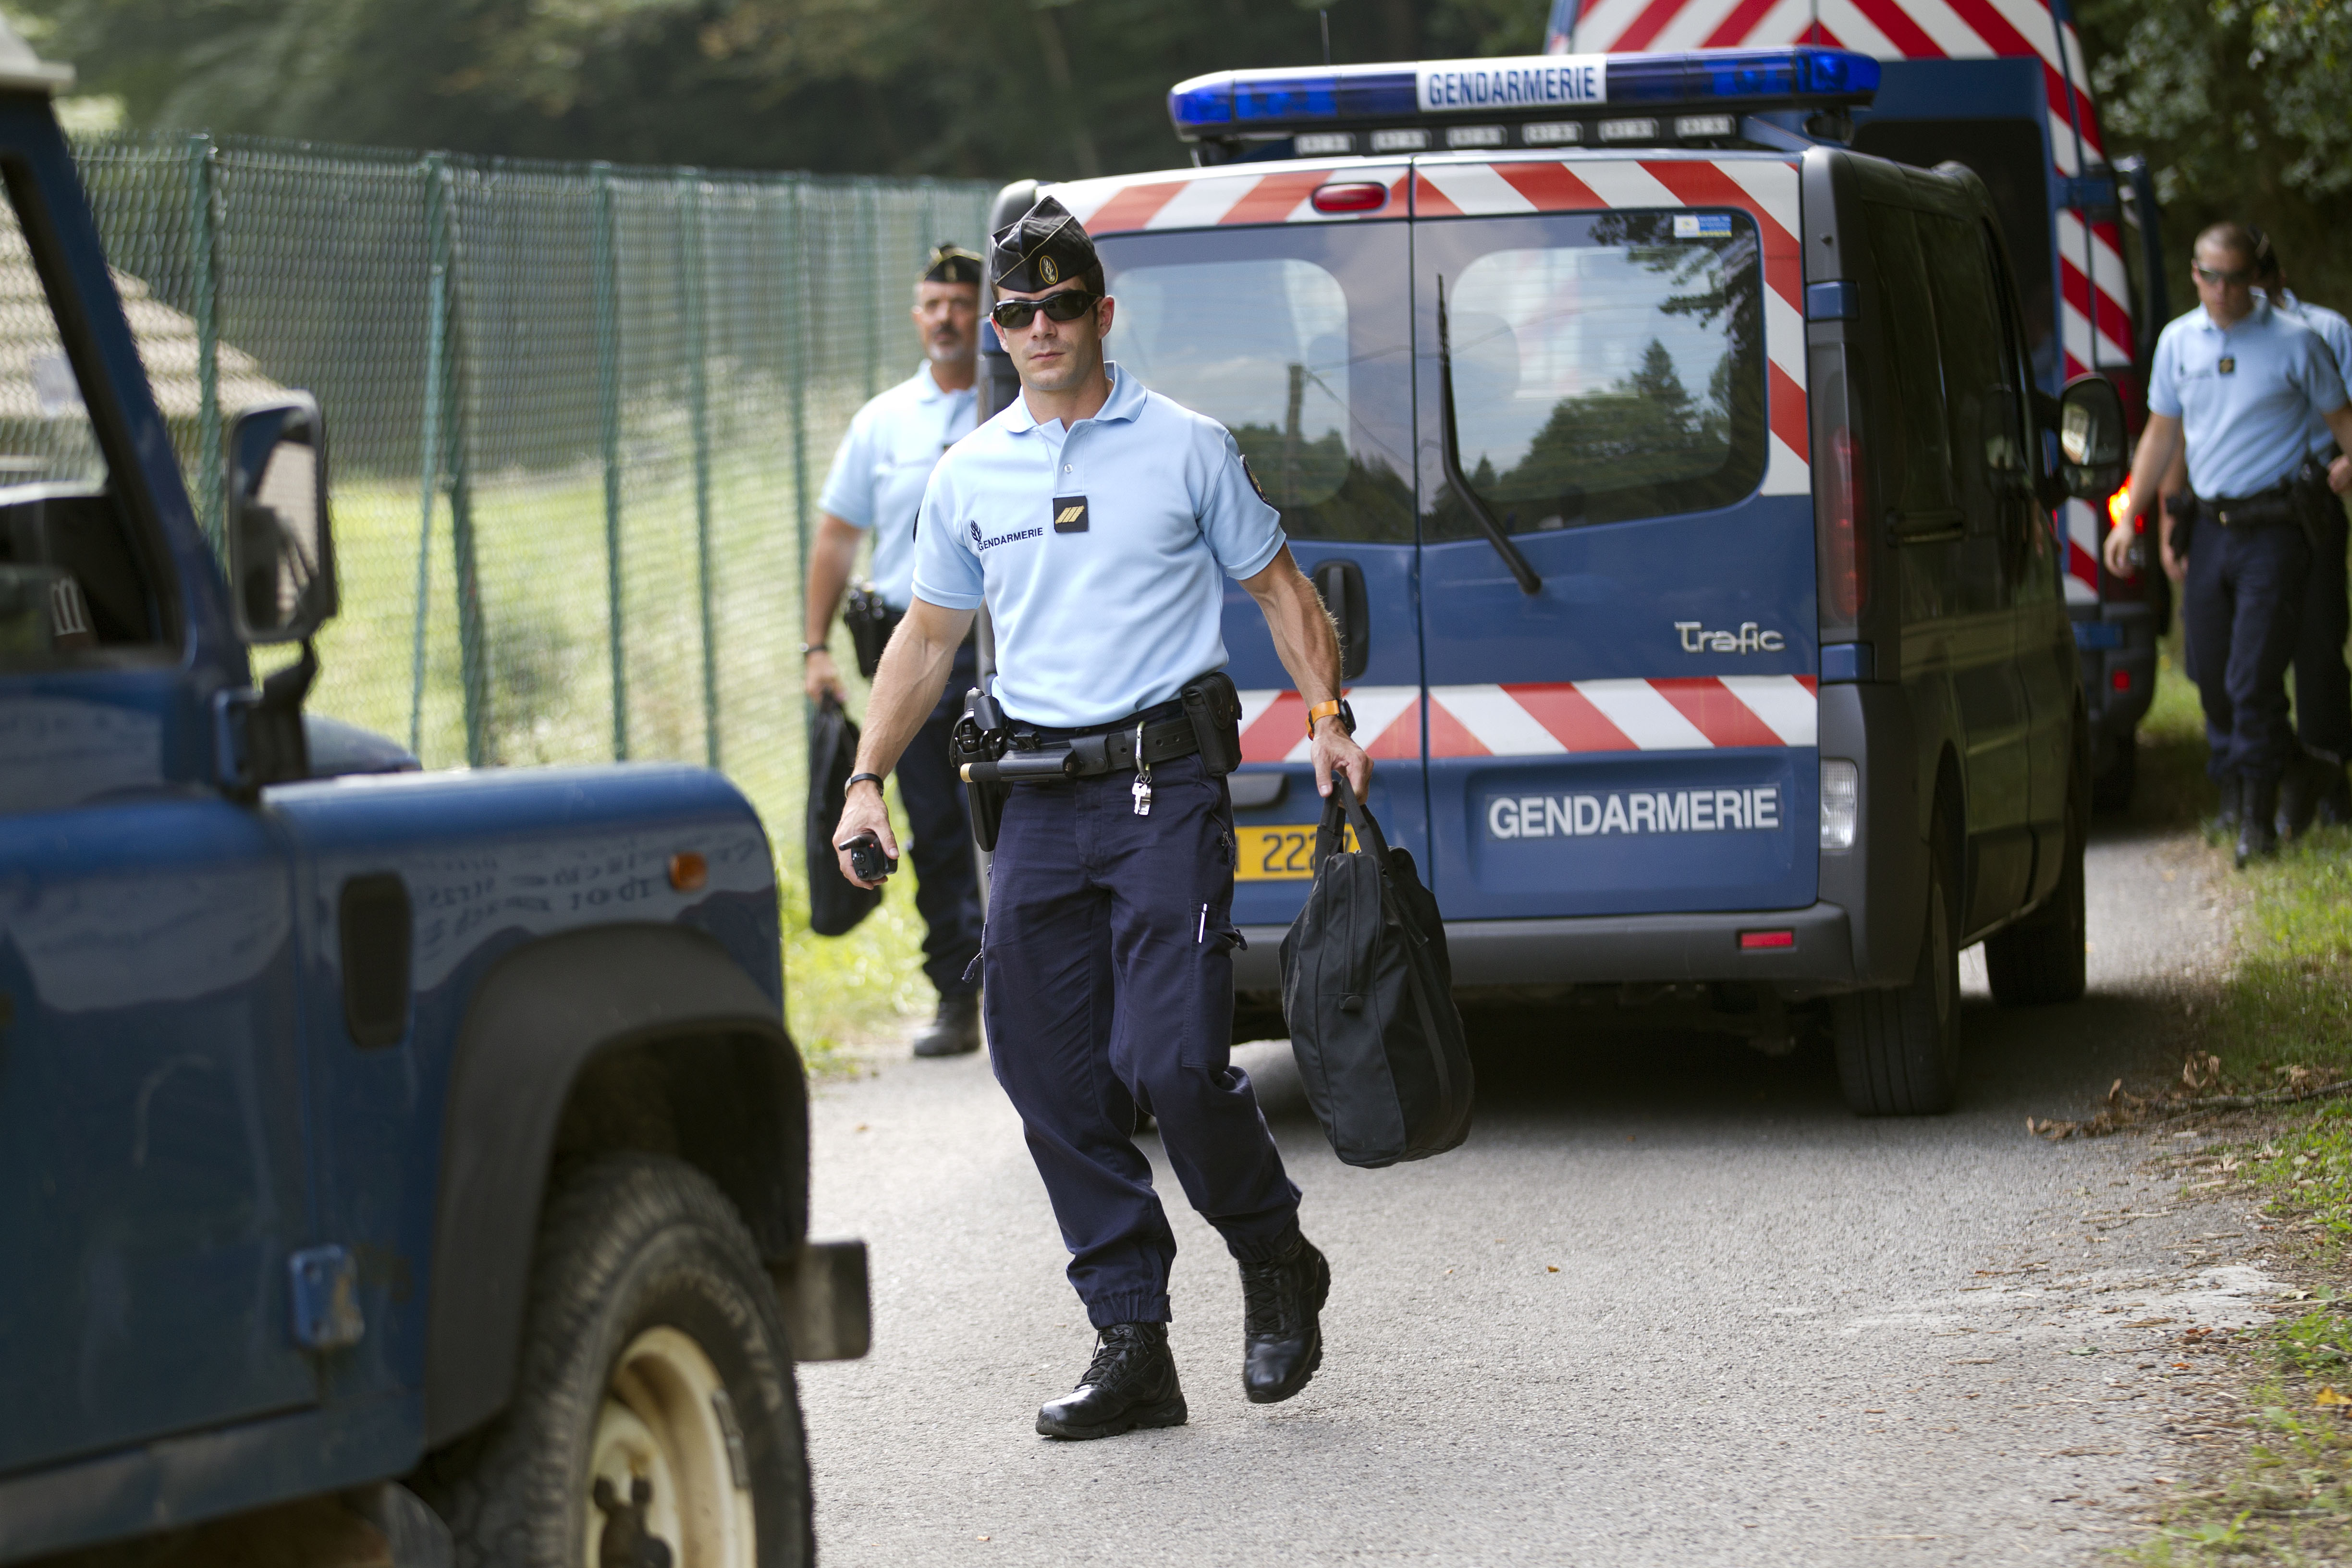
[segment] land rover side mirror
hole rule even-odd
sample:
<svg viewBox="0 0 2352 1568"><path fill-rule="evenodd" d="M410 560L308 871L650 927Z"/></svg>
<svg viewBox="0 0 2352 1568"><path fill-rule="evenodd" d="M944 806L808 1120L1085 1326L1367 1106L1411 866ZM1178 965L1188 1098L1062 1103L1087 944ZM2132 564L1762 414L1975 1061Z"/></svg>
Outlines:
<svg viewBox="0 0 2352 1568"><path fill-rule="evenodd" d="M326 454L322 416L310 396L296 394L242 410L232 422L227 439L226 543L236 624L245 642L259 645L306 641L337 612L338 590L329 519Z"/></svg>
<svg viewBox="0 0 2352 1568"><path fill-rule="evenodd" d="M2085 374L2066 384L2059 399L2057 431L2061 477L2067 493L2078 499L2103 500L2124 482L2128 462L2123 401L2111 383L2096 374Z"/></svg>

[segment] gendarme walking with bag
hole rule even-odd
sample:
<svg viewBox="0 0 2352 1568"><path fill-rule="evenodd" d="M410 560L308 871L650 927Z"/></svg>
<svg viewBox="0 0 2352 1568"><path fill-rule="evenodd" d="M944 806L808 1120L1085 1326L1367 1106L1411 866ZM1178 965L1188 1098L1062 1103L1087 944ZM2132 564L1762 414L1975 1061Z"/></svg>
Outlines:
<svg viewBox="0 0 2352 1568"><path fill-rule="evenodd" d="M985 746L966 779L1006 786L976 827L995 839L981 970L991 1063L1017 1111L1071 1256L1068 1275L1098 1333L1097 1349L1074 1393L1041 1409L1039 1433L1081 1439L1184 1423L1188 1412L1166 1338L1174 1238L1133 1135L1139 1112L1154 1116L1177 1179L1240 1264L1244 1300L1243 1385L1253 1403L1293 1396L1318 1366L1328 1265L1299 1231L1298 1201L1244 1071L1230 1063L1234 834L1224 773L1239 762L1237 715L1220 627L1224 579L1238 579L1263 611L1283 664L1307 704L1318 787L1341 771L1361 795L1371 763L1348 732L1338 639L1321 601L1294 563L1279 523L1223 426L1150 391L1103 356L1116 311L1091 240L1068 212L1048 197L992 237L993 320L1020 375L1023 395L945 455L919 511L911 604L881 661L835 843L897 851L878 785L942 693L957 648L984 602L997 639L994 685L968 708L970 734Z"/></svg>

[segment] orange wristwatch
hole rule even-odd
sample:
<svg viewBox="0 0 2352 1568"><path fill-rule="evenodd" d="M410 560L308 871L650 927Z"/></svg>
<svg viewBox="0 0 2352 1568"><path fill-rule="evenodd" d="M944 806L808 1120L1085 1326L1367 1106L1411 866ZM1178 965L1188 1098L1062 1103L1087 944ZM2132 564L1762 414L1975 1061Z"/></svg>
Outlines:
<svg viewBox="0 0 2352 1568"><path fill-rule="evenodd" d="M1306 721L1306 731L1311 739L1316 725L1322 717L1337 715L1343 728L1350 736L1354 733L1356 726L1351 708L1345 699L1334 699L1312 705L1308 710Z"/></svg>

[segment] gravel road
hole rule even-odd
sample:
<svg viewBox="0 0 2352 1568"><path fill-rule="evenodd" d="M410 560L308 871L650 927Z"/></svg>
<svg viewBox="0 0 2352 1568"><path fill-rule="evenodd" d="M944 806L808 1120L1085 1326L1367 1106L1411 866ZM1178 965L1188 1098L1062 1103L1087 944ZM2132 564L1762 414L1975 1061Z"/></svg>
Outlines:
<svg viewBox="0 0 2352 1568"><path fill-rule="evenodd" d="M1985 995L1979 955L1969 955L1968 1075L1960 1111L1940 1120L1859 1121L1844 1110L1825 1058L1770 1059L1718 1039L1567 1031L1559 1018L1483 1017L1479 1123L1463 1150L1419 1165L1362 1173L1331 1158L1280 1044L1242 1049L1334 1274L1322 1373L1289 1404L1251 1407L1239 1390L1240 1297L1233 1264L1160 1170L1180 1245L1172 1338L1192 1411L1188 1427L1076 1445L1034 1436L1034 1406L1070 1386L1091 1349L1043 1191L985 1061L874 1058L872 1074L821 1089L814 1105L814 1231L870 1241L877 1349L866 1361L801 1369L824 1556L833 1565L942 1563L1986 1563L2079 1562L2141 1532L2130 1518L2178 1471L2199 1388L2185 1328L2252 1321L2273 1286L2236 1258L2254 1224L2242 1210L2182 1200L2179 1181L2148 1173L2148 1138L2052 1144L2025 1135L2027 1115L2080 1115L2116 1075L2149 1061L2165 994L2218 963L2227 938L2227 896L2203 851L2179 838L2107 833L2091 848L2091 998L2067 1008L2004 1013Z"/></svg>

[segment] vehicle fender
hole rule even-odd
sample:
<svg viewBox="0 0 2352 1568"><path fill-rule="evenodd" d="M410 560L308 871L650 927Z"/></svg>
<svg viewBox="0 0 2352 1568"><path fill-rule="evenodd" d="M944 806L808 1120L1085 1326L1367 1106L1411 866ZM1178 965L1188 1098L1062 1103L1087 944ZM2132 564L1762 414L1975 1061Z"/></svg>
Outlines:
<svg viewBox="0 0 2352 1568"><path fill-rule="evenodd" d="M424 1397L426 1446L439 1446L494 1415L510 1398L521 1339L538 1220L551 1167L557 1158L627 1147L681 1157L710 1176L740 1212L767 1261L793 1258L806 1233L807 1138L804 1078L777 1005L708 933L680 926L633 923L544 938L504 956L482 979L458 1032L446 1109L429 1289Z"/></svg>
<svg viewBox="0 0 2352 1568"><path fill-rule="evenodd" d="M1820 687L1818 742L1822 757L1853 761L1859 772L1859 817L1853 849L1821 854L1820 898L1848 910L1856 980L1867 986L1895 985L1911 979L1924 927L1927 857L1912 717L1903 687L1884 683L1832 683Z"/></svg>

